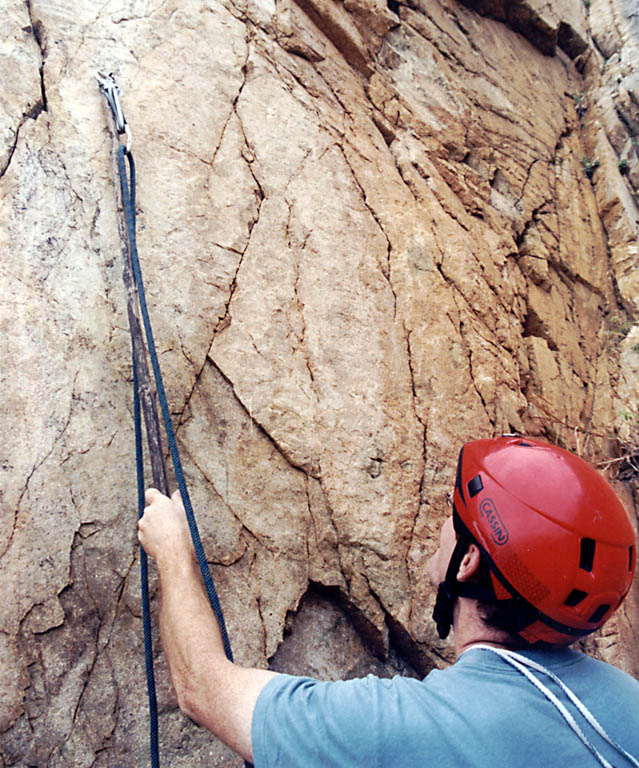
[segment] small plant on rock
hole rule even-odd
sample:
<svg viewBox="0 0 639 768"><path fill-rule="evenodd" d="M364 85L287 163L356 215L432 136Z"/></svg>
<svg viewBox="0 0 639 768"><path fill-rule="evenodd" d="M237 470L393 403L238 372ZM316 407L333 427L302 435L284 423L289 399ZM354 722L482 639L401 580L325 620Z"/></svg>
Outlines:
<svg viewBox="0 0 639 768"><path fill-rule="evenodd" d="M606 353L618 359L621 351L621 346L623 342L635 325L623 312L617 311L610 316L607 323L605 339L605 347ZM629 348L634 352L639 352L639 344L634 344Z"/></svg>
<svg viewBox="0 0 639 768"><path fill-rule="evenodd" d="M590 179L592 179L594 172L598 168L600 164L598 159L592 160L586 156L584 156L582 161L585 174Z"/></svg>
<svg viewBox="0 0 639 768"><path fill-rule="evenodd" d="M628 164L627 160L623 159L619 162L618 166L619 172L623 175L627 174L628 170Z"/></svg>
<svg viewBox="0 0 639 768"><path fill-rule="evenodd" d="M608 322L608 332L610 340L617 346L628 336L633 326L632 322L621 312L617 312L612 314Z"/></svg>
<svg viewBox="0 0 639 768"><path fill-rule="evenodd" d="M619 414L622 424L615 439L618 447L618 456L614 459L610 459L598 464L605 469L614 469L614 475L617 479L628 482L639 480L639 412L633 408L622 408Z"/></svg>

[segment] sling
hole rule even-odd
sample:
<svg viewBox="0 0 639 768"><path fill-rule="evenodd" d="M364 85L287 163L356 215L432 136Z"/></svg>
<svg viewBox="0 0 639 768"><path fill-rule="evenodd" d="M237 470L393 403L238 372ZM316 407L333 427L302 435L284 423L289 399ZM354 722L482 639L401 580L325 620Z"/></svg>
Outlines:
<svg viewBox="0 0 639 768"><path fill-rule="evenodd" d="M548 677L557 685L592 729L606 742L635 766L639 768L639 762L614 740L608 734L596 718L570 688L556 675L550 670L523 655L507 649L490 646L479 643L469 647L489 651L499 656L518 671L554 705L567 724L584 745L588 749L603 768L615 768L596 748L583 731L572 714L553 692L536 676L531 673L530 669Z"/></svg>

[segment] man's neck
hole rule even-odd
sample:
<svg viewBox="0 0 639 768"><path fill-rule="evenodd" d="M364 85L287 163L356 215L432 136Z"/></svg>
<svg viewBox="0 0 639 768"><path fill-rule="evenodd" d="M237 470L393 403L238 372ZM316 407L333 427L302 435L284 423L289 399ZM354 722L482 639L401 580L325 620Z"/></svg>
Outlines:
<svg viewBox="0 0 639 768"><path fill-rule="evenodd" d="M455 606L453 628L454 626L454 645L457 659L473 645L482 644L500 648L513 648L510 636L505 632L487 626L482 620L477 607L477 601L469 598L459 598Z"/></svg>

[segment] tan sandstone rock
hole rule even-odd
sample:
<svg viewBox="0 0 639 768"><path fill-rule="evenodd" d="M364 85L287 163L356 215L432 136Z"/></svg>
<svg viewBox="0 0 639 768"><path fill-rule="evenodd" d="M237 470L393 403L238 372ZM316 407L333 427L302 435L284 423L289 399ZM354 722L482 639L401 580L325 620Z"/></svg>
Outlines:
<svg viewBox="0 0 639 768"><path fill-rule="evenodd" d="M618 488L636 521L637 476L627 459L637 421L637 183L635 55L639 41L626 1L493 2L337 0L184 2L30 3L0 10L6 32L0 51L0 214L3 425L0 548L0 708L0 765L113 766L147 762L147 724L137 550L130 355L108 137L94 70L114 71L121 88L138 170L138 241L156 339L192 496L238 661L334 678L368 673L420 675L452 658L450 645L436 638L425 562L436 547L460 444L475 437L521 430L566 445L620 473ZM241 761L179 714L162 655L156 645L162 757L171 766L239 765ZM637 675L638 591L636 587L619 615L585 645Z"/></svg>

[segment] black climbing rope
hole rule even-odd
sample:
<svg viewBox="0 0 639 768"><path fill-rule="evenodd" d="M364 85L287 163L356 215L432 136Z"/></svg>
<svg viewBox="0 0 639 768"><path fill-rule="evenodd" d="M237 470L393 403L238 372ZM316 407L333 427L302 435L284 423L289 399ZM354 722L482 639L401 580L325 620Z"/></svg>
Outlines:
<svg viewBox="0 0 639 768"><path fill-rule="evenodd" d="M124 261L123 273L127 295L127 304L133 351L134 414L138 500L138 517L143 514L145 489L142 438L142 412L144 417L154 485L167 494L166 473L162 456L157 413L150 385L146 354L150 359L167 441L195 552L209 601L218 622L226 656L232 662L233 657L221 607L201 541L185 479L156 350L145 295L143 280L136 245L135 191L136 183L134 158L131 152L131 134L120 105L120 91L112 76L97 74L100 89L108 103L107 118L114 143L114 162L119 180L116 196L123 216L119 223ZM145 656L150 719L150 747L152 768L159 768L158 723L157 702L154 677L147 561L146 553L140 546L140 558ZM141 313L146 345L142 333L137 307ZM125 133L127 138L126 147L121 144L119 137Z"/></svg>

